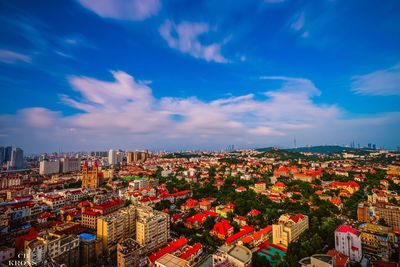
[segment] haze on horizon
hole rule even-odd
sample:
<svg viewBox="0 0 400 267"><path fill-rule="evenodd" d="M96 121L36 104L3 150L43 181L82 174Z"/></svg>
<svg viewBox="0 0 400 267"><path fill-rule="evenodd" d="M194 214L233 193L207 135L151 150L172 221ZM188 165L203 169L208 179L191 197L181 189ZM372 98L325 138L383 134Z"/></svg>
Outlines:
<svg viewBox="0 0 400 267"><path fill-rule="evenodd" d="M400 145L400 1L321 1L317 2L281 0L221 1L105 0L56 1L3 1L0 5L0 85L3 102L0 106L0 145L19 146L29 153L59 151L105 150L110 148L164 150L211 149L222 149L232 144L239 148L249 148L275 146L292 147L295 136L298 146L329 144L374 144L394 149Z"/></svg>

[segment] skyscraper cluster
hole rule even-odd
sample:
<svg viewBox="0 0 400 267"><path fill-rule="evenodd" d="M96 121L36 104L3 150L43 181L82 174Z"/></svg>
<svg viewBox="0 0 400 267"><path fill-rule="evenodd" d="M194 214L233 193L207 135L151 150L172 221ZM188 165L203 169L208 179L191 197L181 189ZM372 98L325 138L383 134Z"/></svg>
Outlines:
<svg viewBox="0 0 400 267"><path fill-rule="evenodd" d="M20 148L16 147L14 148L10 146L4 147L0 146L0 164L6 163L7 165L7 170L14 170L23 169L25 164L24 163L23 150Z"/></svg>

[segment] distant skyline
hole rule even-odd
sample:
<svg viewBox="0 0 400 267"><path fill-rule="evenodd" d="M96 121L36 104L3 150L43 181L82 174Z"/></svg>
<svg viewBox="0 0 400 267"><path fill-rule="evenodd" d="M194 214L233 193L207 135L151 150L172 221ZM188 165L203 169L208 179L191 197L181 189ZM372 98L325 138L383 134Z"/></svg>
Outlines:
<svg viewBox="0 0 400 267"><path fill-rule="evenodd" d="M329 144L371 143L393 149L400 146L400 1L327 1L256 0L242 1L139 0L19 1L0 2L0 84L2 99L0 107L0 145L20 147L29 154L56 151L73 151L106 150L110 148L164 150L223 149L232 144L239 148L249 148L275 146L292 147L295 136L297 146Z"/></svg>

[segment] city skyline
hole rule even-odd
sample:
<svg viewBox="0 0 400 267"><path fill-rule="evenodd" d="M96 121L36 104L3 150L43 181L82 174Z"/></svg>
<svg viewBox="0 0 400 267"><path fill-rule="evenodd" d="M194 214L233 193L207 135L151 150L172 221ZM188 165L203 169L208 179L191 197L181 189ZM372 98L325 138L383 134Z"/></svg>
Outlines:
<svg viewBox="0 0 400 267"><path fill-rule="evenodd" d="M107 150L111 148L145 148L156 150L223 149L232 144L239 148L252 148L273 146L292 147L294 136L298 146L329 144L372 143L395 150L400 144L398 134L400 127L400 22L398 1L386 1L384 6L377 1L355 1L348 3L337 1L323 1L313 4L303 1L266 0L220 2L210 1L95 1L70 1L33 3L28 1L8 2L0 3L1 39L0 46L0 83L3 100L0 110L0 144L23 148L28 153L58 151Z"/></svg>

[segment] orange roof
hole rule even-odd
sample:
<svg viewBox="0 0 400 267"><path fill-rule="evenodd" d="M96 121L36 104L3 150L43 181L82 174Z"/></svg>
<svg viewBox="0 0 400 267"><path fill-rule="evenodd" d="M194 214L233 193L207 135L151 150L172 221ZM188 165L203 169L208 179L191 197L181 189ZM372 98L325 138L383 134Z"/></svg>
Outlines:
<svg viewBox="0 0 400 267"><path fill-rule="evenodd" d="M288 186L281 182L276 182L274 185L274 186L279 187L286 187Z"/></svg>

